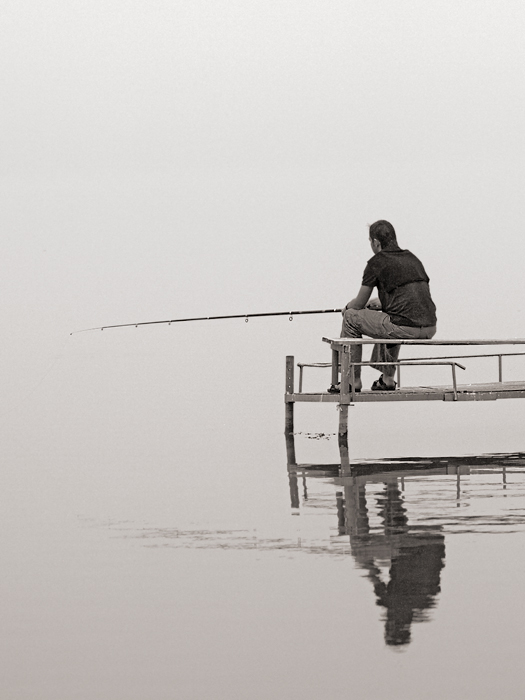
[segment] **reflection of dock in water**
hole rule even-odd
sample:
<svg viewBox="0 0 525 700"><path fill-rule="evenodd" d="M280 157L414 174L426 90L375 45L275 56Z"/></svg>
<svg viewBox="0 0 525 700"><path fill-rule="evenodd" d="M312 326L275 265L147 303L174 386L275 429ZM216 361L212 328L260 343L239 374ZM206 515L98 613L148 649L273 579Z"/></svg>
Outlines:
<svg viewBox="0 0 525 700"><path fill-rule="evenodd" d="M415 458L353 463L350 472L341 477L341 464L295 464L294 435L287 435L288 464L291 505L296 511L308 501L308 486L317 480L330 481L334 487L338 537L348 537L350 552L356 565L371 583L377 604L383 610L384 636L387 645L400 648L411 642L412 623L429 621L432 609L436 607L441 587L441 573L445 565L445 536L455 531L476 531L470 515L464 515L457 509L462 499L461 478L479 474L497 475L498 488L505 490L507 486L507 470L525 468L525 454L487 455L468 457ZM476 522L481 529L524 524L523 514L504 516L500 513L492 513ZM448 515L443 512L443 476L447 484ZM405 493L405 482L425 486ZM431 488L434 484L441 497L436 498ZM466 529L456 529L463 517ZM450 506L457 515L451 519Z"/></svg>

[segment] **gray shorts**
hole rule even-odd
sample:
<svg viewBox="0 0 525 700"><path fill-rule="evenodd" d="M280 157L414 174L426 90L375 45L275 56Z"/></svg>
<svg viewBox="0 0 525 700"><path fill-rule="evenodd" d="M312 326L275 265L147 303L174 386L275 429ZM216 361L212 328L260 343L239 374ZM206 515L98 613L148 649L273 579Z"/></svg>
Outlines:
<svg viewBox="0 0 525 700"><path fill-rule="evenodd" d="M424 327L417 327L399 326L392 323L388 314L368 309L357 310L349 309L344 312L341 337L352 337L359 338L364 335L372 338L387 339L430 339L436 334L436 326ZM397 344L379 344L374 345L370 361L374 363L373 367L387 376L393 377L396 369L394 365L383 365L382 362L397 362L401 345ZM353 346L350 351L351 362L360 362L362 358L362 346ZM359 378L361 374L361 367L357 366L355 370L355 377Z"/></svg>
<svg viewBox="0 0 525 700"><path fill-rule="evenodd" d="M341 337L361 337L364 335L372 338L391 339L430 339L436 334L436 326L424 327L419 327L399 326L391 322L389 315L380 311L376 311L368 309L357 310L353 309L349 309L344 312Z"/></svg>

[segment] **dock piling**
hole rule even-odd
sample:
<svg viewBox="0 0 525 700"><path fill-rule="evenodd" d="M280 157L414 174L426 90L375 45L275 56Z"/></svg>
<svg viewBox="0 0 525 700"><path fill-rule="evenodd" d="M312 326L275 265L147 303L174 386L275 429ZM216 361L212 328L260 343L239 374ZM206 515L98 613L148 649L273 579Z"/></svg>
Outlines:
<svg viewBox="0 0 525 700"><path fill-rule="evenodd" d="M342 474L343 473L350 468L348 442L348 415L349 403L344 404L342 403L338 406L339 410L338 444L340 453Z"/></svg>
<svg viewBox="0 0 525 700"><path fill-rule="evenodd" d="M294 433L294 401L285 401L285 434L287 450L288 464L293 465L297 464L296 463ZM294 393L294 356L286 356L286 368L285 389L287 395Z"/></svg>
<svg viewBox="0 0 525 700"><path fill-rule="evenodd" d="M337 349L332 349L332 375L331 382L334 386L338 383L339 379L339 353Z"/></svg>

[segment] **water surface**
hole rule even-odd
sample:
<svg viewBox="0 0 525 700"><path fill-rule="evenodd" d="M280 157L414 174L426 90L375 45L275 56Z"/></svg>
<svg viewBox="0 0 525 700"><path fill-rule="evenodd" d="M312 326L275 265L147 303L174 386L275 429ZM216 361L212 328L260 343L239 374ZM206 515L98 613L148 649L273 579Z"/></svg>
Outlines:
<svg viewBox="0 0 525 700"><path fill-rule="evenodd" d="M521 698L525 689L521 669L525 616L521 603L525 544L525 456L521 451L521 402L488 402L493 405L396 407L385 422L387 406L351 408L353 475L340 477L337 468L337 411L331 406L297 407L295 440L298 465L287 465L283 407L284 355L301 346L301 330L281 341L270 354L262 340L268 328L241 328L227 340L193 331L121 336L101 334L68 345L49 375L24 400L13 401L4 417L4 463L1 475L4 573L0 583L4 632L2 646L2 696L14 700L132 700L356 697L363 698ZM241 352L231 357L232 336Z"/></svg>

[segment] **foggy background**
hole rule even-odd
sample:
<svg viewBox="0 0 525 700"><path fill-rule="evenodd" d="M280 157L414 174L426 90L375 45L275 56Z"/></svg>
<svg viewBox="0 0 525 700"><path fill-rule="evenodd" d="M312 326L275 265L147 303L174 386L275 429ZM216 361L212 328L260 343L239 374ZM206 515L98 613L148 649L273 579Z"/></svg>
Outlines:
<svg viewBox="0 0 525 700"><path fill-rule="evenodd" d="M221 376L234 396L246 396L249 388L281 404L285 353L304 361L330 359L320 337L340 334L337 315L258 321L246 325L243 321L108 331L114 336L68 335L72 331L101 325L194 316L341 307L356 294L370 251L366 224L385 217L395 225L400 245L413 251L425 263L438 311L438 338L523 337L522 196L524 189L524 12L521 2L300 1L43 1L4 2L0 11L1 110L0 219L3 244L0 317L4 340L2 344L0 412L7 424L47 387L72 386L62 373L69 357L85 354L81 373L87 383L103 357L142 356L123 376L122 387L152 367L173 382L166 394L191 392L191 372L204 376L209 386ZM95 388L81 402L95 411L104 400ZM50 395L44 401L48 421L62 400ZM268 380L257 381L260 365L266 367ZM115 368L98 368L114 378Z"/></svg>

